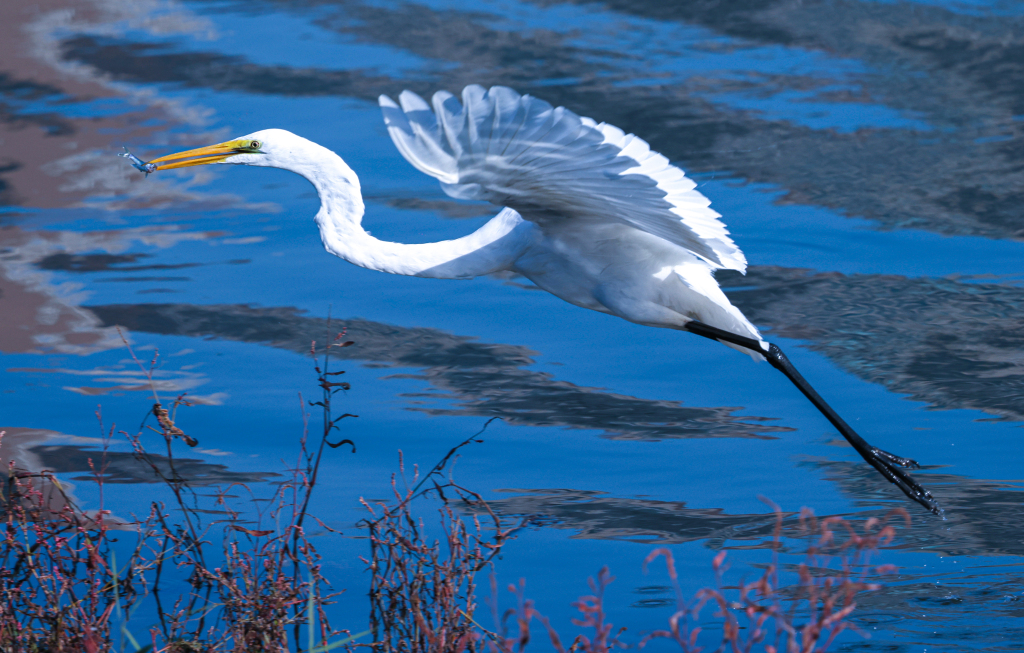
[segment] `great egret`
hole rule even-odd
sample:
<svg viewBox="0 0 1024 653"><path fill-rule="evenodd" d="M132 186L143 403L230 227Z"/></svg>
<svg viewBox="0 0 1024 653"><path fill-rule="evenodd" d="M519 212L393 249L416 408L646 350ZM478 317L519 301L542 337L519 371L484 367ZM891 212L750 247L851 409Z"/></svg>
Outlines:
<svg viewBox="0 0 1024 653"><path fill-rule="evenodd" d="M360 227L364 209L358 177L336 153L287 131L272 128L222 143L165 156L146 163L126 154L144 172L215 163L276 167L296 172L310 181L318 192L322 205L315 217L326 250L356 265L393 274L465 279L510 269L568 302L644 325L682 330L712 339L771 363L796 386L868 462L909 497L938 515L942 511L932 496L901 468L919 468L916 462L873 448L847 425L797 371L778 346L765 342L755 327L729 301L713 277L714 269L746 270L746 260L706 198L682 171L636 136L505 87L484 88L474 85L464 88L461 102L449 92L435 93L431 106L412 91L403 91L397 104L385 95L379 99L389 134L404 157L419 170L440 180L444 192L455 198L489 201L504 208L475 233L453 240L427 244L403 244L377 240Z"/></svg>

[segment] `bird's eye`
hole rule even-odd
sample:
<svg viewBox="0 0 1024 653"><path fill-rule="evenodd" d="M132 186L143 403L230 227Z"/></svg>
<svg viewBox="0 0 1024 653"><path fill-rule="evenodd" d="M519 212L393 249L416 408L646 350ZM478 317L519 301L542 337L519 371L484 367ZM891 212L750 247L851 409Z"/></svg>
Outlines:
<svg viewBox="0 0 1024 653"><path fill-rule="evenodd" d="M258 150L261 146L261 145L260 141L256 140L255 140L250 143L250 148L254 150Z"/></svg>

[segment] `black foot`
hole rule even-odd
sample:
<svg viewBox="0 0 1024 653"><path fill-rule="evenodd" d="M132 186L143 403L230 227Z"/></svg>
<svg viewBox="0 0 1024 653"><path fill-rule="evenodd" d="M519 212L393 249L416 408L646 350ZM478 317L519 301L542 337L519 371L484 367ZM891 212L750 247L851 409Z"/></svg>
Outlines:
<svg viewBox="0 0 1024 653"><path fill-rule="evenodd" d="M685 326L687 330L700 336L740 346L766 357L772 366L784 374L834 426L862 457L888 480L899 487L906 495L936 515L943 516L943 512L930 493L915 481L904 469L921 469L916 461L891 454L871 446L861 437L838 415L800 374L778 346L772 343L766 352L761 341L731 333L693 320Z"/></svg>
<svg viewBox="0 0 1024 653"><path fill-rule="evenodd" d="M895 455L873 447L872 454L893 464L909 469L920 469L920 465L915 460L901 457Z"/></svg>
<svg viewBox="0 0 1024 653"><path fill-rule="evenodd" d="M934 514L943 516L943 512L930 493L919 484L901 468L919 469L919 465L915 461L899 457L872 447L865 459L874 467L888 480L899 487L906 496L914 500Z"/></svg>

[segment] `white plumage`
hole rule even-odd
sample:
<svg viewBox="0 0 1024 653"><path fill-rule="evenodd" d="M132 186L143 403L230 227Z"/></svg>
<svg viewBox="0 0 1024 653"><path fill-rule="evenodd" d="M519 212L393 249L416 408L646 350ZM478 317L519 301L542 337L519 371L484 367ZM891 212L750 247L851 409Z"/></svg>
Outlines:
<svg viewBox="0 0 1024 653"><path fill-rule="evenodd" d="M541 224L551 220L622 224L656 235L705 259L711 267L745 271L747 261L730 238L719 214L709 208L710 201L696 189L693 181L640 138L609 125L592 120L505 87L493 87L488 91L474 85L463 90L463 104L446 91L433 95L433 111L421 97L407 90L399 96L401 108L385 95L379 99L392 140L406 159L420 170L439 179L445 192L452 197L487 201L516 209L526 219Z"/></svg>
<svg viewBox="0 0 1024 653"><path fill-rule="evenodd" d="M468 86L460 102L448 92L435 93L432 107L414 93L403 91L397 104L385 95L379 98L389 133L402 155L418 169L438 179L447 194L456 198L486 200L504 208L481 228L459 239L426 244L404 244L378 240L361 228L364 205L357 176L335 152L286 131L271 128L231 141L133 164L144 172L211 163L226 163L278 167L303 175L315 186L322 204L315 218L326 250L356 265L389 273L439 278L466 278L512 270L568 302L645 325L690 331L767 361L786 375L866 460L909 497L939 515L942 511L930 494L900 468L916 468L916 463L869 446L809 385L778 347L764 342L755 327L727 299L712 275L717 268L745 271L746 261L708 201L682 171L634 135L503 87Z"/></svg>
<svg viewBox="0 0 1024 653"><path fill-rule="evenodd" d="M470 86L463 91L461 103L447 91L434 94L432 107L411 91L401 93L398 105L385 95L379 98L389 133L400 151L416 168L439 179L443 190L454 198L484 200L511 208L539 231L531 246L519 252L508 267L564 300L650 326L680 328L693 319L759 340L759 333L727 299L712 277L712 270L723 268L745 271L746 261L707 199L684 173L637 136L506 88Z"/></svg>
<svg viewBox="0 0 1024 653"><path fill-rule="evenodd" d="M713 270L725 268L745 272L746 260L705 198L686 175L638 137L505 87L468 86L461 102L446 91L433 95L433 108L413 92L402 92L399 105L384 95L379 98L387 128L398 149L416 168L439 179L443 190L454 198L487 200L503 208L489 223L463 238L427 244L406 244L380 241L360 226L364 210L358 177L335 152L281 129L262 130L233 141L157 159L143 167L147 171L207 163L228 163L285 168L303 175L316 187L322 203L316 219L326 250L359 266L391 273L438 278L468 278L504 271L517 272L567 302L650 326L681 329L694 320L761 342L757 329L729 301L713 278ZM762 352L725 342L759 360Z"/></svg>

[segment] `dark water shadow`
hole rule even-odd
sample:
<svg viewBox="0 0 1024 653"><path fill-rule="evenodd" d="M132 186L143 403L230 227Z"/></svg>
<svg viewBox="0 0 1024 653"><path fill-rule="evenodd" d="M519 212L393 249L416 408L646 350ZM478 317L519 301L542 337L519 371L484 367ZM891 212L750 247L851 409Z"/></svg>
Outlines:
<svg viewBox="0 0 1024 653"><path fill-rule="evenodd" d="M700 509L688 508L685 502L609 496L606 492L564 489L505 489L498 492L517 495L512 497L489 500L488 504L496 513L506 517L525 518L530 525L572 530L575 538L629 541L646 544L673 544L706 539L708 547L719 548L733 541L761 541L771 537L775 522L774 515L756 514L728 514L720 508Z"/></svg>
<svg viewBox="0 0 1024 653"><path fill-rule="evenodd" d="M0 442L0 459L3 463L0 473L6 475L8 464L13 461L18 469L36 473L46 470L58 474L78 474L70 480L94 482L98 477L103 483L118 484L142 484L163 483L161 476L172 478L175 470L178 476L197 486L237 483L259 483L281 475L273 472L234 472L225 465L194 458L174 458L172 471L171 462L165 455L150 453L149 458L156 470L149 464L138 459L133 453L113 450L103 451L102 442L95 439L74 437L47 430L16 427L0 427L5 434Z"/></svg>
<svg viewBox="0 0 1024 653"><path fill-rule="evenodd" d="M910 551L928 551L943 556L967 556L1006 557L1009 563L1024 555L1024 543L1019 526L1024 518L1024 481L981 480L932 470L920 474L921 481L930 488L947 513L944 520L919 510L905 500L900 492L863 463L814 459L800 464L819 471L824 479L834 484L856 504L868 510L840 515L861 528L868 519L886 517L894 507L905 509L911 518L908 526L901 517L891 517L900 535L891 548ZM769 547L775 521L774 514L730 514L719 508L688 508L685 502L614 496L601 492L570 489L506 489L498 492L516 495L488 502L499 515L528 519L528 523L573 531L577 538L623 540L654 544L675 543L702 540L711 548L752 548ZM803 537L797 512L785 512L782 533L795 541ZM800 506L783 506L791 511Z"/></svg>
<svg viewBox="0 0 1024 653"><path fill-rule="evenodd" d="M82 503L75 493L76 482L115 484L165 484L167 479L181 479L193 488L216 485L247 484L266 482L281 475L273 472L236 472L223 465L192 458L175 458L173 462L164 455L149 453L144 461L132 453L104 449L102 440L68 435L44 429L0 426L0 485L3 489L3 499L0 503L0 517L5 514L12 500L25 509L30 509L34 519L63 519L73 514L80 525L93 528L100 522L114 530L136 531L137 518L119 515L117 507L111 513L108 506L83 511ZM58 481L55 474L66 475Z"/></svg>
<svg viewBox="0 0 1024 653"><path fill-rule="evenodd" d="M56 473L77 473L86 474L71 478L78 481L94 481L89 465L90 459L99 467L102 460L102 472L100 476L103 483L120 484L163 483L162 478L174 478L175 474L193 486L224 485L235 483L260 483L281 475L274 472L239 472L230 470L226 465L218 464L195 458L174 458L172 467L171 462L166 456L150 453L149 458L159 471L140 461L131 453L108 451L104 453L94 448L71 445L45 447L34 450L44 467Z"/></svg>
<svg viewBox="0 0 1024 653"><path fill-rule="evenodd" d="M770 327L770 335L805 341L810 349L824 355L854 375L937 409L977 409L1006 420L1024 421L1024 287L962 279L910 278L892 275L847 275L756 265L745 278L729 272L718 277L730 298L755 324Z"/></svg>
<svg viewBox="0 0 1024 653"><path fill-rule="evenodd" d="M141 253L111 254L73 254L66 252L59 252L46 256L35 263L36 267L44 270L80 273L107 272L121 272L155 270L167 270L197 267L202 264L196 263L135 265L127 265L153 256L153 254Z"/></svg>
<svg viewBox="0 0 1024 653"><path fill-rule="evenodd" d="M945 520L911 511L912 526L902 529L897 547L912 550L924 550L947 556L1004 556L1016 558L1024 555L1024 540L1021 536L1020 525L1024 519L1024 480L1004 481L971 478L932 470L918 475L922 483L930 489L945 510ZM907 506L898 490L879 477L874 479L871 468L864 470L858 463L820 460L809 460L803 464L820 470L824 478L835 485L857 505L875 509L867 512L858 513L858 517L868 518L884 513L877 505Z"/></svg>
<svg viewBox="0 0 1024 653"><path fill-rule="evenodd" d="M550 374L529 369L536 353L521 346L487 343L429 328L407 328L359 319L334 319L333 329L347 328L347 337L357 344L341 350L340 357L384 368L420 368L417 373L399 375L425 380L435 391L403 395L413 399L453 402L445 408L411 406L407 409L437 415L500 417L510 424L598 430L607 438L645 440L721 437L770 438L793 429L769 424L770 418L740 415L738 407L689 407L674 401L657 401L622 395L557 380ZM306 317L293 308L257 308L241 305L139 304L87 307L104 326L120 325L132 331L257 343L308 355L311 341L323 342L328 331L326 319Z"/></svg>

